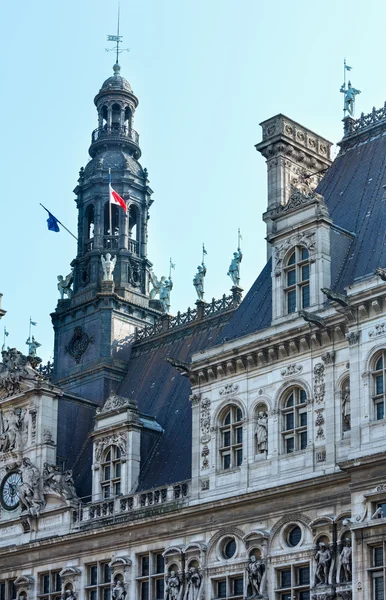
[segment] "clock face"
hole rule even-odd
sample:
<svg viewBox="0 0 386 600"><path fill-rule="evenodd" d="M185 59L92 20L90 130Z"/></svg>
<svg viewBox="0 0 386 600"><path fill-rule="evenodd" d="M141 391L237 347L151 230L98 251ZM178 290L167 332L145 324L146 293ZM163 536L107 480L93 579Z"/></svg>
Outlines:
<svg viewBox="0 0 386 600"><path fill-rule="evenodd" d="M7 510L13 510L18 507L19 501L19 490L22 480L20 473L15 472L11 472L4 478L1 484L0 489L0 498L2 506Z"/></svg>

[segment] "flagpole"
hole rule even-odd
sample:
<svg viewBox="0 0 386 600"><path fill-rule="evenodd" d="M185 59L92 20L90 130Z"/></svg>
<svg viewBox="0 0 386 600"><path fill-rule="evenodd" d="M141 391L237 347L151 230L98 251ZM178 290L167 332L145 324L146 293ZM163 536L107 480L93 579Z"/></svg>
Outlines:
<svg viewBox="0 0 386 600"><path fill-rule="evenodd" d="M31 339L31 317L30 315L29 328L29 339Z"/></svg>
<svg viewBox="0 0 386 600"><path fill-rule="evenodd" d="M60 223L61 226L77 241L78 241L78 238L58 219L56 219L58 223ZM41 203L38 203L47 211L50 215L50 211Z"/></svg>
<svg viewBox="0 0 386 600"><path fill-rule="evenodd" d="M110 236L112 236L112 211L110 194L111 180L111 168L109 168L109 222ZM110 241L110 247L112 247L112 238Z"/></svg>

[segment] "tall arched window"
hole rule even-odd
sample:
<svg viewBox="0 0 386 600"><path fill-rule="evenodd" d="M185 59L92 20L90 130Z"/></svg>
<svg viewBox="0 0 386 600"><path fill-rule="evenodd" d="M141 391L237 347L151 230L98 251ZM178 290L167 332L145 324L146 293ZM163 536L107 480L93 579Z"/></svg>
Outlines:
<svg viewBox="0 0 386 600"><path fill-rule="evenodd" d="M94 207L91 203L87 208L85 212L85 232L86 246L85 250L93 250L94 226L95 219L94 214Z"/></svg>
<svg viewBox="0 0 386 600"><path fill-rule="evenodd" d="M242 410L238 407L234 405L230 405L223 411L221 420L220 421L220 452L221 468L225 470L240 466L242 464L243 456L242 441L243 443L243 434L242 421L243 417Z"/></svg>
<svg viewBox="0 0 386 600"><path fill-rule="evenodd" d="M298 387L294 387L287 392L284 398L282 408L282 428L283 448L285 453L291 453L300 450L305 449L307 445L307 399L306 392L302 389Z"/></svg>
<svg viewBox="0 0 386 600"><path fill-rule="evenodd" d="M297 246L292 252L287 259L284 272L285 278L286 309L288 314L290 314L310 306L310 273L309 252L305 247Z"/></svg>
<svg viewBox="0 0 386 600"><path fill-rule="evenodd" d="M380 420L385 418L385 392L386 388L385 384L386 360L386 350L384 350L375 356L373 363L372 378L373 392L374 414L375 420Z"/></svg>
<svg viewBox="0 0 386 600"><path fill-rule="evenodd" d="M101 466L102 480L101 484L102 488L102 498L108 498L119 495L121 492L121 452L117 445L113 445L106 449Z"/></svg>

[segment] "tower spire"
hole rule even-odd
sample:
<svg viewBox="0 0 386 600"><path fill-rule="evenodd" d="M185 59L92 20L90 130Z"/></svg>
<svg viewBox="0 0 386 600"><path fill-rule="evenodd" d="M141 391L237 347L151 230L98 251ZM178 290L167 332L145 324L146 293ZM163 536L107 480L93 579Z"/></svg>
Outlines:
<svg viewBox="0 0 386 600"><path fill-rule="evenodd" d="M127 49L120 48L120 44L122 43L123 38L124 37L120 35L120 3L118 2L117 25L117 34L115 35L108 35L107 37L107 41L111 41L116 43L115 47L109 49L105 48L106 52L108 52L112 51L116 52L116 64L120 64L118 62L119 56L122 52L129 51L128 47Z"/></svg>

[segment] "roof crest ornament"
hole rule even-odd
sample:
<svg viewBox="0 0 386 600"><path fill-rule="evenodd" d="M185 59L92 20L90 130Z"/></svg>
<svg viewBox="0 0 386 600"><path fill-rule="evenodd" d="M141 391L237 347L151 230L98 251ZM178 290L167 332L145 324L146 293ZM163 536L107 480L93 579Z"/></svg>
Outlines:
<svg viewBox="0 0 386 600"><path fill-rule="evenodd" d="M120 34L120 4L118 1L117 27L117 35L107 35L107 41L111 41L116 43L116 46L113 48L105 48L105 51L108 52L112 51L116 52L116 62L113 67L114 75L119 75L120 70L120 66L118 60L121 53L125 52L129 52L131 50L128 48L124 49L119 47L122 42L123 38Z"/></svg>
<svg viewBox="0 0 386 600"><path fill-rule="evenodd" d="M346 89L346 71L351 71L353 67L346 65L346 59L344 59L344 82L339 91L344 94L344 119L352 117L353 119L355 110L355 96L362 92L352 87L351 82L349 80Z"/></svg>

